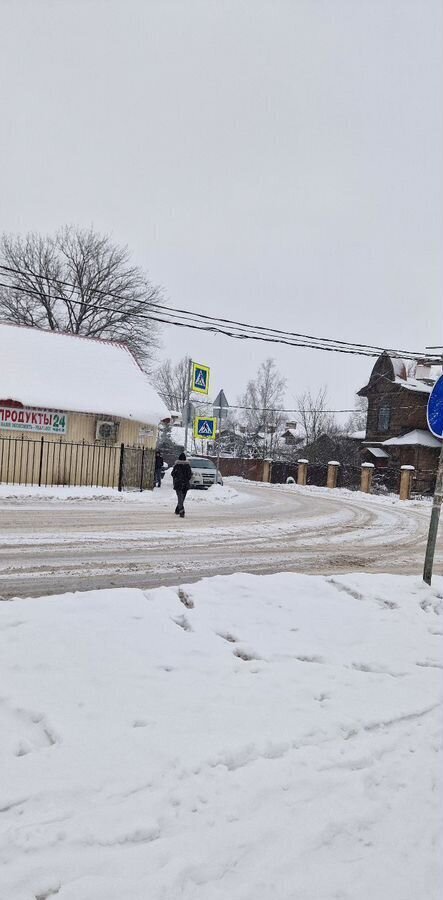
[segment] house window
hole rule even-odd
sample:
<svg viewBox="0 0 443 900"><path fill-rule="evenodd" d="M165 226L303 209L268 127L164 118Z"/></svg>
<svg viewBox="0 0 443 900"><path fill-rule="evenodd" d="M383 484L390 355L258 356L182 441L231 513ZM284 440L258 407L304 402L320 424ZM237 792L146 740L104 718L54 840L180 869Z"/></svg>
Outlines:
<svg viewBox="0 0 443 900"><path fill-rule="evenodd" d="M389 406L380 406L378 414L378 432L386 432L389 430L390 422L390 417L391 411Z"/></svg>

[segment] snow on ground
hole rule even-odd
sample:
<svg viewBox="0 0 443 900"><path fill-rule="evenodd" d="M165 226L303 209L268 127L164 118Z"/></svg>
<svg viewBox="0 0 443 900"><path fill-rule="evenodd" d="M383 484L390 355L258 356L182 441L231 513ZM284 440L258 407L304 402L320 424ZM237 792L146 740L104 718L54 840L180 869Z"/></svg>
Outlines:
<svg viewBox="0 0 443 900"><path fill-rule="evenodd" d="M151 491L125 491L119 492L116 488L75 486L71 487L61 486L46 487L0 484L0 500L15 500L19 501L33 499L56 501L65 500L98 500L113 501L123 503L140 503L160 508L173 505L175 495L172 494L172 482L169 473L166 473L162 484L162 488ZM185 504L206 503L230 503L239 501L248 502L246 498L240 496L233 486L212 485L208 490L190 490Z"/></svg>
<svg viewBox="0 0 443 900"><path fill-rule="evenodd" d="M442 692L443 578L430 589L416 578L384 575L312 576L284 574L269 576L238 575L208 579L182 589L113 590L0 604L0 654L3 662L0 698L0 829L2 897L12 900L147 900L429 900L438 900L443 876Z"/></svg>
<svg viewBox="0 0 443 900"><path fill-rule="evenodd" d="M326 487L304 486L293 484L271 484L259 482L253 482L238 476L231 476L224 479L224 485L214 485L207 490L189 490L185 504L230 503L234 502L249 503L254 502L254 498L239 493L235 488L236 484L251 485L267 491L327 497L331 499L356 500L371 504L380 504L388 506L427 508L432 501L429 497L414 498L409 501L400 501L397 494L374 495L343 488L332 490ZM175 500L170 496L173 489L170 471L166 471L161 488L142 492L135 490L118 492L116 488L76 486L41 486L0 484L0 500L15 500L20 501L33 499L54 501L67 500L104 500L125 503L140 503L158 507L169 507Z"/></svg>
<svg viewBox="0 0 443 900"><path fill-rule="evenodd" d="M393 506L398 505L402 508L413 507L426 509L432 502L432 497L420 495L406 501L400 501L398 494L390 493L377 494L364 492L342 487L333 489L326 487L310 485L303 486L296 484L278 483L274 484L259 482L253 482L265 490L277 491L291 494L300 494L306 496L322 496L330 498L341 498L345 500L356 500L366 503L373 503ZM231 485L237 483L252 483L240 476L232 476L224 479L224 483Z"/></svg>

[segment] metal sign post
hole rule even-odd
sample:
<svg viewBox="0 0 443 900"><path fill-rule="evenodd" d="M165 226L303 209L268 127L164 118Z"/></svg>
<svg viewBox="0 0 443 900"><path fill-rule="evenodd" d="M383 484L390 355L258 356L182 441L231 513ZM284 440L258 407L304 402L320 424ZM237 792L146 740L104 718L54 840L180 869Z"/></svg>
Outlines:
<svg viewBox="0 0 443 900"><path fill-rule="evenodd" d="M219 470L220 454L220 441L222 421L223 417L226 415L229 408L229 404L222 388L214 401L213 410L213 416L218 419L219 427L219 432L217 444L217 452L216 463L217 471Z"/></svg>
<svg viewBox="0 0 443 900"><path fill-rule="evenodd" d="M439 458L428 537L423 572L423 579L429 586L431 584L435 551L443 494L443 443ZM435 436L441 439L443 435L443 376L441 376L434 386L428 402L427 417L429 429Z"/></svg>
<svg viewBox="0 0 443 900"><path fill-rule="evenodd" d="M187 384L187 398L185 408L185 452L187 452L187 445L189 426L191 415L191 406L190 399L192 393L208 394L209 390L210 370L208 366L194 362L190 357L188 361Z"/></svg>
<svg viewBox="0 0 443 900"><path fill-rule="evenodd" d="M442 502L443 494L443 444L440 454L435 486L431 516L423 572L423 579L429 586L431 584L436 543Z"/></svg>
<svg viewBox="0 0 443 900"><path fill-rule="evenodd" d="M193 369L193 363L190 357L188 361L187 384L187 398L185 406L185 430L184 449L187 454L187 444L189 424L190 412L190 404L191 384L191 380Z"/></svg>

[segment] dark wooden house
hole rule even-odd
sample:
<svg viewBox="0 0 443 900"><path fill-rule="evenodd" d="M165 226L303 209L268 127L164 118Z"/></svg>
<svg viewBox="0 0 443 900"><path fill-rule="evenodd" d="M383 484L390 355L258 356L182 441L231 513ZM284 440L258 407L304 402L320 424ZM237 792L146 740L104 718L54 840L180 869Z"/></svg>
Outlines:
<svg viewBox="0 0 443 900"><path fill-rule="evenodd" d="M358 392L359 396L367 397L368 403L366 437L361 450L363 461L372 461L376 467L398 467L412 464L415 468L415 490L425 492L433 489L441 442L430 433L427 423L427 403L434 384L441 372L441 366L418 365L412 369L407 361L383 353L376 361L367 385Z"/></svg>

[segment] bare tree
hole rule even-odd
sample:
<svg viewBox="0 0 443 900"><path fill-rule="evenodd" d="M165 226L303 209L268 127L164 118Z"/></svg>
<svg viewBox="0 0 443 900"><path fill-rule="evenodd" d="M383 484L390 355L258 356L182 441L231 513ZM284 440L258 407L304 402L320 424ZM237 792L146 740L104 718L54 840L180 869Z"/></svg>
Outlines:
<svg viewBox="0 0 443 900"><path fill-rule="evenodd" d="M131 264L128 248L115 245L108 236L98 234L92 229L65 227L52 236L42 236L33 232L24 237L5 235L0 239L0 262L12 270L2 274L2 282L8 282L8 287L0 287L0 318L4 321L50 330L125 342L147 367L158 340L158 324L150 318L161 296L160 288L152 284L141 269Z"/></svg>
<svg viewBox="0 0 443 900"><path fill-rule="evenodd" d="M358 431L366 431L368 402L366 397L361 397L357 396L355 402L355 410L350 415L345 425L345 432L350 433Z"/></svg>
<svg viewBox="0 0 443 900"><path fill-rule="evenodd" d="M310 444L323 434L333 434L337 432L337 428L333 414L329 413L327 409L328 404L326 387L322 387L318 392L316 396L313 396L310 391L306 391L297 397L298 417L303 430L306 436L306 444Z"/></svg>
<svg viewBox="0 0 443 900"><path fill-rule="evenodd" d="M249 381L244 395L240 398L239 405L245 408L240 411L240 419L246 431L255 444L257 453L272 457L278 450L278 430L285 420L285 415L281 411L284 399L286 387L286 379L282 377L278 371L275 360L269 358L260 365L255 378Z"/></svg>
<svg viewBox="0 0 443 900"><path fill-rule="evenodd" d="M169 410L175 410L182 411L187 403L188 395L188 375L189 357L183 357L179 362L174 365L170 359L165 360L155 371L152 378L154 384L158 392L165 403Z"/></svg>

